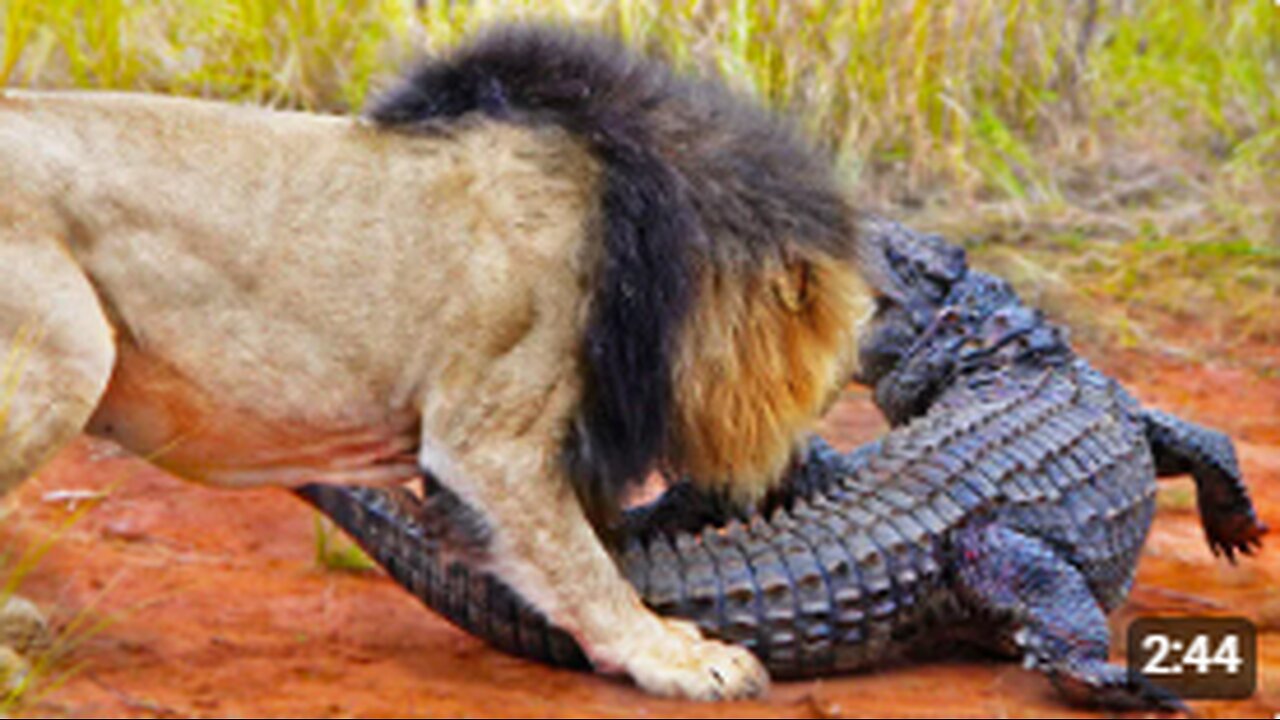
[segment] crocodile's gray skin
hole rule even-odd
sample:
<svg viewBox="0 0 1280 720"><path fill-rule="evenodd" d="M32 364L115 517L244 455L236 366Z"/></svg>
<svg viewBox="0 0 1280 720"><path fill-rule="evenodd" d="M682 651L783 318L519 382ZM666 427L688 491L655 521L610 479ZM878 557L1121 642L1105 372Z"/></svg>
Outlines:
<svg viewBox="0 0 1280 720"><path fill-rule="evenodd" d="M656 612L693 619L708 633L752 648L777 677L811 676L867 668L956 639L1012 652L1045 673L1072 699L1118 707L1179 708L1178 700L1107 662L1107 613L1126 597L1153 512L1156 474L1192 473L1196 479L1206 534L1216 552L1253 551L1265 529L1257 522L1226 437L1140 406L1124 390L1071 353L1061 334L996 278L969 270L959 249L888 223L868 226L885 254L867 270L884 297L863 341L864 380L874 386L877 403L896 426L885 438L844 456L815 439L784 488L764 509L739 517L679 484L655 505L633 512L620 532L619 565ZM460 554L439 532L456 512L457 499L430 480L423 498L405 491L309 486L299 492L351 534L401 585L463 628L509 652L565 665L586 664L573 639L555 630L483 568L483 558Z"/></svg>

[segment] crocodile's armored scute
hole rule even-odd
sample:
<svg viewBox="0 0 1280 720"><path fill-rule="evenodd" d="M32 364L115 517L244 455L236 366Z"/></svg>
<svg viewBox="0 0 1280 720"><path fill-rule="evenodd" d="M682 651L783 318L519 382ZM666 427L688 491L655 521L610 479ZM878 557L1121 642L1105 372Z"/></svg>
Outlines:
<svg viewBox="0 0 1280 720"><path fill-rule="evenodd" d="M779 493L754 512L739 513L678 483L654 504L632 511L619 531L618 562L624 574L656 612L692 619L708 634L750 647L777 677L804 677L865 668L956 638L1017 651L1027 665L1041 670L1071 699L1121 707L1179 708L1177 699L1107 663L1107 613L1126 597L1153 514L1156 474L1191 473L1197 483L1205 532L1215 552L1252 552L1265 530L1254 514L1227 438L1164 414L1144 409L1120 387L1074 355L1058 330L1020 302L1005 282L967 269L960 249L874 218L864 223L863 236L881 244L883 264L868 269L884 298L862 341L864 378L895 428L882 439L844 455L815 438ZM398 583L455 623L511 653L563 665L585 665L578 647L483 569L484 558L461 552L440 530L459 501L429 479L423 496L383 489L309 486L298 491L350 533Z"/></svg>
<svg viewBox="0 0 1280 720"><path fill-rule="evenodd" d="M903 426L854 465L815 438L802 465L838 468L817 493L778 504L769 514L730 519L720 528L639 534L635 528L617 556L624 574L656 612L690 618L709 634L743 644L758 654L776 677L804 677L865 668L916 648L917 640L929 641L932 626L949 627L964 620L970 610L956 597L954 569L963 559L954 541L957 528L996 523L1040 537L1051 546L1064 548L1066 562L1091 569L1089 583L1104 609L1112 609L1126 594L1153 509L1154 485L1151 456L1135 418L1121 423L1107 415L1129 399L1120 393L1105 401L1080 387L1094 371L1079 362L1069 368L1019 373L1004 379L999 389L985 389L965 408ZM301 492L359 540L399 583L456 624L511 653L558 664L581 666L586 662L568 637L551 627L493 577L434 539L422 520L424 508L447 491L431 484L424 501L408 491L310 486ZM1005 401L1008 391L1020 394L1016 402Z"/></svg>

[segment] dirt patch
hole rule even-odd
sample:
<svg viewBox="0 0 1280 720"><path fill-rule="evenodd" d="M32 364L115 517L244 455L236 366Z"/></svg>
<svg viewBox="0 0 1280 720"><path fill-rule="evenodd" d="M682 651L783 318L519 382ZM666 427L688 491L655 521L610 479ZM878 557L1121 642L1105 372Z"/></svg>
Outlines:
<svg viewBox="0 0 1280 720"><path fill-rule="evenodd" d="M67 496L103 495L57 539L21 591L51 612L58 624L105 622L75 646L61 668L72 668L62 685L31 700L23 711L40 716L528 716L825 717L854 716L1089 716L1062 705L1045 680L1012 664L978 659L894 667L870 674L777 684L764 702L701 704L651 699L621 681L552 669L504 656L446 624L377 572L347 573L322 570L315 565L313 512L283 491L217 491L183 483L135 460L112 456L108 447L85 440L70 447L40 476L16 495L0 536L6 547L20 551L52 538L71 513ZM1134 615L1159 611L1237 613L1261 624L1259 693L1250 701L1191 703L1203 716L1269 716L1280 709L1280 556L1275 545L1234 567L1212 557L1203 541L1193 507L1184 500L1190 481L1169 481L1131 600L1112 620L1117 637ZM1228 367L1201 367L1131 354L1090 353L1153 404L1228 431L1239 440L1242 461L1265 522L1280 529L1280 380ZM862 392L850 392L826 420L826 434L845 447L884 431Z"/></svg>

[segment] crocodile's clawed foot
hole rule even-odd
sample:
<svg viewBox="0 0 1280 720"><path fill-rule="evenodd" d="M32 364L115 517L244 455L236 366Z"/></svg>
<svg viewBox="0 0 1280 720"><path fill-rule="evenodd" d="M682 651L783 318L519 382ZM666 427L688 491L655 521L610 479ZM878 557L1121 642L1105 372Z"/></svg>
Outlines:
<svg viewBox="0 0 1280 720"><path fill-rule="evenodd" d="M1246 555L1251 555L1262 546L1262 538L1269 530L1268 526L1258 520L1252 506L1238 512L1226 513L1202 514L1202 524L1207 542L1215 556L1221 555L1234 565L1237 552Z"/></svg>
<svg viewBox="0 0 1280 720"><path fill-rule="evenodd" d="M1099 706L1122 711L1152 711L1192 716L1191 711L1176 694L1157 685L1141 675L1129 673L1125 668L1100 661L1081 663L1064 663L1043 668L1053 683L1064 696L1077 704Z"/></svg>
<svg viewBox="0 0 1280 720"><path fill-rule="evenodd" d="M1191 711L1176 694L1121 666L1111 664L1105 660L1105 645L1095 641L1076 646L1065 637L1044 634L1042 629L1038 630L1025 629L1015 635L1015 640L1025 653L1024 666L1044 673L1068 701L1078 705L1101 707L1121 711L1150 711L1188 715Z"/></svg>

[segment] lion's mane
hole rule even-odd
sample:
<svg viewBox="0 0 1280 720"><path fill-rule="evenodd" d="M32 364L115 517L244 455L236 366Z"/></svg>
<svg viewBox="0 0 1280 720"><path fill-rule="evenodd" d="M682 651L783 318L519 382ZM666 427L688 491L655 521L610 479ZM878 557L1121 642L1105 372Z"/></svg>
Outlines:
<svg viewBox="0 0 1280 720"><path fill-rule="evenodd" d="M611 40L555 27L518 25L494 28L448 56L423 62L369 108L368 117L382 127L414 132L443 132L458 118L473 113L518 124L560 126L582 140L602 165L598 267L581 348L585 398L564 443L570 472L591 506L612 498L621 486L644 475L661 459L727 486L730 474L774 472L786 453L774 447L742 447L749 443L769 445L771 435L788 435L798 415L814 414L818 386L830 381L805 353L829 357L839 352L851 280L840 275L857 255L853 217L827 163L785 122L727 91L720 83L675 74L666 63L640 55ZM802 333L747 294L769 294L769 273L789 273ZM773 407L751 408L778 383L784 385Z"/></svg>

